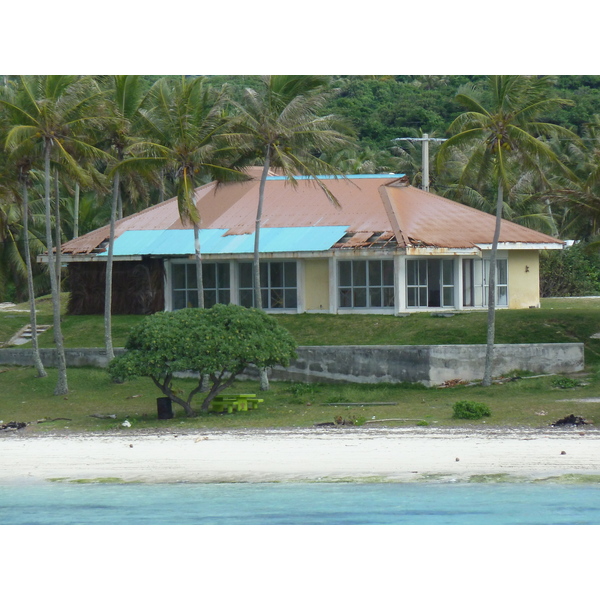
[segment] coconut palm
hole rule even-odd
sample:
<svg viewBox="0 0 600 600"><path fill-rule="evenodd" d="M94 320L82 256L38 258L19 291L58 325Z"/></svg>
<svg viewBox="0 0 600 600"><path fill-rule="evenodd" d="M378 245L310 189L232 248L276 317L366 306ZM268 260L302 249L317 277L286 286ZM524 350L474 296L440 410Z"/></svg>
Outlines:
<svg viewBox="0 0 600 600"><path fill-rule="evenodd" d="M140 119L140 109L145 98L139 75L117 75L110 78L109 87L110 96L107 103L110 118L106 120L103 133L113 158L112 163L109 167L109 172L112 176L112 196L109 225L109 238L105 276L105 301L104 314L105 346L108 361L114 359L114 352L112 340L112 286L114 239L115 235L115 223L119 206L121 179L121 172L120 168L132 145L140 142L134 138L136 126Z"/></svg>
<svg viewBox="0 0 600 600"><path fill-rule="evenodd" d="M5 108L9 125L6 141L6 146L16 158L30 151L32 146L37 148L37 156L43 156L46 241L48 256L48 267L52 295L54 334L57 355L58 379L54 394L61 395L68 393L66 364L60 319L60 293L56 273L51 218L50 188L51 184L51 160L56 165L60 164L67 174L82 182L88 183L89 175L77 164L76 155L103 155L87 139L88 130L99 124L98 100L101 96L100 90L91 78L65 75L49 75L45 76L22 76L18 79L15 97L9 100L0 99L0 104Z"/></svg>
<svg viewBox="0 0 600 600"><path fill-rule="evenodd" d="M29 205L28 192L30 163L24 160L19 166L19 178L22 185L23 241L27 273L28 293L30 312L30 321L33 361L39 377L46 377L47 374L43 365L39 351L37 335L37 320L35 302L35 297L29 238Z"/></svg>
<svg viewBox="0 0 600 600"><path fill-rule="evenodd" d="M226 145L224 135L230 124L230 119L225 111L226 87L213 88L201 77L181 78L175 80L161 79L150 89L146 105L141 112L149 141L135 144L131 147L133 151L143 150L150 154L145 157L125 159L120 168L132 167L141 168L145 165L163 173L170 173L175 182L179 214L183 224L193 224L195 255L198 288L197 301L198 307L204 307L204 295L202 277L202 261L199 234L201 218L196 205L195 187L213 180L222 182L244 178L243 174L232 167L232 149Z"/></svg>
<svg viewBox="0 0 600 600"><path fill-rule="evenodd" d="M254 303L257 308L262 308L259 255L260 231L266 179L271 168L278 169L293 185L297 184L295 177L301 175L312 177L330 201L337 205L336 199L318 175L342 175L341 171L318 156L322 154L331 155L342 148L351 146L351 138L342 131L345 127L337 116L331 115L320 116L330 95L328 88L329 78L320 76L273 75L262 77L263 86L258 89L246 88L243 103L235 103L240 115L241 146L249 158L262 166L255 229L254 252Z"/></svg>
<svg viewBox="0 0 600 600"><path fill-rule="evenodd" d="M569 140L556 139L552 141L552 147L562 160L575 174L575 178L567 178L559 172L552 181L552 189L543 196L557 224L557 228L563 238L585 240L600 234L600 116L594 115L593 119L583 129L582 144L576 144Z"/></svg>
<svg viewBox="0 0 600 600"><path fill-rule="evenodd" d="M492 363L495 333L495 314L496 292L495 287L497 246L500 234L505 191L511 189L516 173L526 170L536 173L543 182L547 179L542 167L550 162L560 167L565 174L569 175L568 169L564 167L546 141L550 136L559 134L563 137L576 138L571 132L561 127L538 120L544 111L570 103L566 100L550 97L551 79L547 77L507 76L491 76L488 80L488 110L479 100L475 89L470 93L460 93L455 99L468 110L454 120L449 130L454 135L442 145L437 156L438 170L442 168L446 159L455 148L465 151L468 157L460 181L475 187L483 182L493 180L496 190L496 221L490 259L487 338L485 367L482 385L487 386L491 384ZM511 168L516 161L521 169Z"/></svg>
<svg viewBox="0 0 600 600"><path fill-rule="evenodd" d="M235 103L240 115L239 129L241 133L239 145L250 161L262 165L262 169L256 218L253 260L254 282L254 305L262 310L262 299L259 255L261 222L266 180L271 168L277 168L293 185L297 184L295 177L301 175L312 177L332 203L337 204L337 200L318 176L327 174L342 175L341 171L319 156L329 155L351 145L350 138L342 132L343 126L339 118L333 115L320 116L330 95L328 88L329 78L320 76L273 75L261 77L262 87L258 89L246 88L243 102ZM269 386L266 371L261 370L261 390L267 390Z"/></svg>

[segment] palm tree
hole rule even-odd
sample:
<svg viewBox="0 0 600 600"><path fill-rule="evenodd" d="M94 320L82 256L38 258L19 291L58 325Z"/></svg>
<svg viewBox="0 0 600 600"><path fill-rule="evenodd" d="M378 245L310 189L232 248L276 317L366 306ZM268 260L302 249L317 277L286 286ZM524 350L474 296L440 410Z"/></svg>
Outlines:
<svg viewBox="0 0 600 600"><path fill-rule="evenodd" d="M140 116L140 109L145 97L141 84L140 77L135 75L116 75L111 78L111 97L108 106L112 117L106 121L105 135L113 153L114 162L109 171L112 175L112 197L110 213L109 238L105 277L105 301L104 314L105 346L108 361L114 359L114 352L112 340L112 287L113 259L115 228L120 195L121 174L120 167L132 144L136 143L133 137L135 128Z"/></svg>
<svg viewBox="0 0 600 600"><path fill-rule="evenodd" d="M589 124L585 125L582 135L582 144L556 139L552 140L552 147L562 160L575 174L575 178L566 178L559 172L552 181L552 189L543 196L547 204L548 212L552 214L562 238L584 240L600 234L600 116L595 115Z"/></svg>
<svg viewBox="0 0 600 600"><path fill-rule="evenodd" d="M0 100L8 115L10 126L6 138L6 146L15 156L34 145L43 157L46 241L53 309L54 336L57 354L58 379L54 395L65 395L68 391L66 364L60 319L60 291L56 272L52 231L50 191L52 159L74 178L87 183L88 175L78 164L75 157L79 155L96 155L103 154L86 140L88 129L98 124L99 115L97 105L101 92L91 78L65 75L50 75L46 76L20 76L15 100Z"/></svg>
<svg viewBox="0 0 600 600"><path fill-rule="evenodd" d="M246 88L244 103L235 103L241 117L240 127L242 146L251 160L259 160L263 167L259 188L259 197L255 226L254 255L254 303L257 308L262 309L259 255L260 231L266 179L271 168L277 168L293 185L297 184L295 176L306 175L314 179L331 202L338 204L336 199L318 175L342 175L341 171L319 157L321 153L332 154L336 151L351 145L350 137L342 131L345 127L335 115L320 116L330 95L327 87L329 78L321 76L271 75L262 78L263 87L259 89Z"/></svg>
<svg viewBox="0 0 600 600"><path fill-rule="evenodd" d="M37 320L35 303L35 299L29 237L29 209L28 190L30 163L27 161L20 165L20 179L22 184L23 214L23 240L27 274L28 292L30 312L30 321L33 359L39 378L46 377L47 374L43 365L39 351L37 335Z"/></svg>
<svg viewBox="0 0 600 600"><path fill-rule="evenodd" d="M471 178L477 185L492 179L496 188L496 220L490 258L487 338L485 367L482 385L487 386L491 384L493 352L495 335L495 313L496 291L495 287L497 247L500 233L505 190L510 190L517 170L511 167L516 162L523 169L536 173L542 180L546 180L542 165L550 163L560 166L567 176L569 171L563 167L545 139L556 133L574 139L575 135L562 127L539 121L539 116L553 107L570 104L567 100L550 97L549 93L552 82L549 77L505 76L491 76L488 81L489 110L476 98L476 89L473 94L461 93L455 99L468 110L454 120L448 131L455 134L441 146L437 157L438 171L454 149L466 150L468 158L461 177L461 183L467 183Z"/></svg>
<svg viewBox="0 0 600 600"><path fill-rule="evenodd" d="M246 88L243 103L234 103L240 114L241 147L250 161L260 161L262 169L256 218L253 260L254 282L254 305L262 310L262 299L259 255L261 222L266 180L271 168L277 168L294 185L298 184L295 177L299 175L308 175L314 179L331 202L337 205L337 200L318 176L327 174L342 175L341 171L318 156L322 154L330 154L350 145L350 138L340 131L343 127L339 118L333 115L319 116L330 94L327 87L330 79L320 76L273 75L261 77L263 85L261 89ZM261 390L267 390L269 386L266 371L261 369Z"/></svg>
<svg viewBox="0 0 600 600"><path fill-rule="evenodd" d="M191 223L193 227L197 281L198 285L197 298L198 307L204 307L204 295L202 277L202 263L199 233L201 218L196 205L195 187L212 180L221 182L243 178L243 174L231 166L233 162L232 149L225 144L225 134L231 122L225 111L226 88L214 89L200 77L188 78L182 77L174 82L162 78L150 90L147 103L141 111L149 141L132 146L133 151L143 149L152 154L143 158L133 158L122 161L121 168L129 166L141 167L144 163L148 166L171 174L175 182L180 217L183 224Z"/></svg>

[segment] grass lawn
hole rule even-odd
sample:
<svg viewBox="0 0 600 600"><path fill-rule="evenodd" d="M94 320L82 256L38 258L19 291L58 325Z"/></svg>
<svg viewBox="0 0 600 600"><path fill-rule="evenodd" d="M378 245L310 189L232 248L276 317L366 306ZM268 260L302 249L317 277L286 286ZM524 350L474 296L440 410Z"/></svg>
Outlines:
<svg viewBox="0 0 600 600"><path fill-rule="evenodd" d="M444 389L428 389L412 385L291 384L273 382L269 392L260 392L256 382L237 382L232 391L242 393L256 393L265 400L258 410L228 415L212 414L186 419L177 406L175 420L157 421L156 398L161 394L149 380L142 379L115 385L103 369L69 368L69 393L67 397L53 396L57 372L50 368L48 378L38 379L33 368L0 366L0 421L34 422L45 419L66 419L31 425L29 429L37 431L101 431L122 429L121 424L126 417L134 429L147 428L215 429L308 427L340 417L365 425L376 419L409 419L381 422L388 427L423 425L446 427L544 427L572 412L600 425L600 403L577 403L576 399L600 397L600 339L589 339L592 334L600 332L600 299L547 299L539 310L497 311L497 342L502 343L562 342L579 341L585 344L587 374L577 378L577 387L559 388L556 384L576 384L574 379L562 381L555 377L524 378L487 388L462 386ZM486 313L463 313L451 318L437 318L425 313L402 318L377 315L282 315L277 317L280 323L289 329L300 345L379 344L452 344L485 343ZM103 321L101 316L65 316L62 324L67 347L103 347ZM492 417L473 422L452 419L452 405L461 399L485 402L491 409ZM27 313L0 313L0 341L6 341L29 320ZM114 346L122 346L132 325L144 317L116 315L113 319ZM39 323L51 323L51 305L47 298L39 301ZM51 331L40 336L41 347L53 346ZM190 389L193 380L179 380L181 389ZM99 419L89 415L116 415L116 419ZM352 406L333 406L337 403L356 403ZM383 406L379 402L397 403Z"/></svg>
<svg viewBox="0 0 600 600"><path fill-rule="evenodd" d="M600 397L600 373L596 370L576 379L552 377L524 378L485 388L478 386L431 389L416 385L315 384L272 382L269 392L260 392L258 382L238 381L231 391L239 393L254 393L265 400L257 410L230 414L210 414L187 419L176 405L174 420L157 420L156 398L161 394L148 379L140 379L120 384L112 383L104 370L91 368L69 368L69 393L66 397L52 395L56 380L56 369L48 369L48 378L38 379L32 367L0 367L0 420L33 423L40 420L60 419L30 426L30 431L118 431L124 419L128 419L133 429L148 428L214 429L313 427L316 423L331 422L338 416L362 426L379 419L399 419L376 424L391 427L422 426L451 427L544 427L572 412L600 425L600 403L576 403L579 398ZM487 403L493 415L477 422L452 419L452 405L461 399ZM181 390L190 390L194 380L178 380L176 386ZM557 383L584 384L567 389L557 387ZM90 415L115 415L116 419L100 419ZM355 406L340 406L335 403L355 403Z"/></svg>
<svg viewBox="0 0 600 600"><path fill-rule="evenodd" d="M331 315L319 314L277 315L277 320L292 333L299 345L398 345L481 344L486 342L487 312L457 313L453 318L439 318L430 313L420 313L401 318L387 315ZM496 343L581 342L585 344L586 366L600 365L600 339L590 339L592 335L600 332L600 298L580 299L543 299L541 309L497 311ZM62 328L66 347L104 347L103 316L95 315L70 316L63 315ZM29 321L28 313L0 313L0 343L5 342ZM113 320L113 346L119 347L124 345L131 327L144 317L135 315L114 315ZM38 320L40 324L52 324L51 301L46 297L38 300ZM41 348L53 347L52 329L38 337ZM28 305L22 304L17 309L25 310ZM66 293L62 306L66 306Z"/></svg>

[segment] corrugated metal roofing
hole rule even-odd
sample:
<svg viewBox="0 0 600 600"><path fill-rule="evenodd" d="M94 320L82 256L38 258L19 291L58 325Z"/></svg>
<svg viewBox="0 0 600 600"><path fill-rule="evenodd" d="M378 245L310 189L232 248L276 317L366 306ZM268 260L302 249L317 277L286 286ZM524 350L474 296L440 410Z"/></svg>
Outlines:
<svg viewBox="0 0 600 600"><path fill-rule="evenodd" d="M114 241L114 256L131 256L146 255L163 256L194 255L193 230L176 230L127 231ZM329 249L346 233L346 226L330 227L270 228L261 229L260 242L260 252L265 253L292 252L317 252ZM199 231L202 255L235 254L252 254L254 249L254 234L236 235L227 235L227 229L212 229Z"/></svg>
<svg viewBox="0 0 600 600"><path fill-rule="evenodd" d="M446 248L467 248L474 247L478 244L492 243L495 229L495 216L413 187L390 187L386 188L391 205L404 237L408 239L410 245L422 245ZM548 244L558 242L547 235L503 219L499 242Z"/></svg>
<svg viewBox="0 0 600 600"><path fill-rule="evenodd" d="M307 251L323 249L326 228L341 228L346 234L341 245L342 235L332 234L330 247L359 248L375 247L388 240L386 246L405 247L473 248L492 241L495 223L494 216L410 186L399 175L362 175L326 180L326 185L339 202L339 206L333 205L313 180L299 177L295 186L283 177L272 176L267 179L261 225L261 252ZM233 236L245 236L236 241L246 249L254 243L247 241L253 234L259 193L259 178L242 182L222 184L211 183L196 189L202 231L212 230L227 231L227 235L221 240L222 232L217 235L216 253L225 252L225 241ZM176 199L172 199L119 221L114 228L117 242L129 231L175 231L172 238L163 237L167 248L174 248L182 230L191 231L191 226L182 224L178 212ZM560 242L549 236L516 224L503 220L500 238L500 243L555 244ZM63 244L63 252L70 255L99 253L108 238L108 226ZM152 243L152 254L158 254L159 236ZM283 240L275 242L276 237L283 230L287 231ZM313 240L309 231L313 228L321 229ZM273 247L262 246L263 241L272 241ZM193 245L183 253L193 254ZM299 238L291 235L297 229ZM208 251L202 241L203 253Z"/></svg>

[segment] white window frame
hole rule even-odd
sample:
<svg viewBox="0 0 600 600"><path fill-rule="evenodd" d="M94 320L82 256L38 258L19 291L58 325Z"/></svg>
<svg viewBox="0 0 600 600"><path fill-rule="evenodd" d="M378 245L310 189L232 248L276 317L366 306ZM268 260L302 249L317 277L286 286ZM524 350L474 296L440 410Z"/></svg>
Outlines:
<svg viewBox="0 0 600 600"><path fill-rule="evenodd" d="M333 262L335 270L335 295L338 311L343 312L347 311L358 312L369 312L394 313L397 301L396 274L397 273L395 256L387 258L377 258L353 259L339 258ZM354 263L360 263L365 265L365 285L354 285ZM350 276L351 280L349 285L342 285L340 279L340 270L343 263L350 263ZM370 263L379 263L380 273L380 284L371 284L370 279ZM391 263L393 282L384 284L383 279L383 262ZM365 305L357 306L354 305L355 293L359 289L364 290L365 296ZM346 289L350 290L351 306L342 306L341 301L341 293L342 289ZM380 290L382 305L377 305L373 306L371 303L371 290ZM391 305L387 305L383 304L384 295L386 290L391 290L392 296L392 301Z"/></svg>
<svg viewBox="0 0 600 600"><path fill-rule="evenodd" d="M422 257L408 258L405 262L405 290L406 306L407 310L430 310L454 308L457 306L458 293L457 284L458 279L456 269L457 258L432 257ZM439 306L430 306L430 272L429 261L439 261L439 292L440 296L439 301ZM417 267L417 278L416 283L409 284L410 279L409 277L410 269ZM452 299L451 303L445 303L444 290L452 290ZM444 269L445 265L450 265L451 282L449 284L445 279L446 273ZM410 304L409 295L410 290L416 290L416 304ZM424 278L420 277L424 274Z"/></svg>
<svg viewBox="0 0 600 600"><path fill-rule="evenodd" d="M469 290L473 289L470 294L465 294L465 289L461 290L463 295L462 304L463 308L487 308L489 295L489 276L490 258L485 256L481 258L463 259L461 271L463 282L465 282L464 271L465 273L465 261L470 260L473 267L473 277ZM501 255L496 258L496 306L502 308L508 307L509 301L508 262L508 256ZM464 302L467 295L472 295L473 299L473 304L465 305ZM463 288L468 284L463 283Z"/></svg>
<svg viewBox="0 0 600 600"><path fill-rule="evenodd" d="M301 297L301 280L303 276L303 270L298 260L281 259L279 260L261 260L260 263L261 272L265 267L267 271L267 285L263 287L261 279L261 293L267 292L267 304L263 303L263 310L268 312L285 313L296 313L300 311L302 306ZM254 266L253 262L247 261L240 261L236 263L236 281L237 303L241 304L241 300L242 292L252 292L252 306L255 306L254 283ZM272 285L271 269L273 264L293 264L295 268L295 285L286 285L285 265L283 276L283 285L279 286ZM250 264L252 276L252 287L241 287L241 268ZM284 306L272 308L271 304L272 297L271 295L274 290L282 290L283 294ZM285 306L286 291L294 290L296 297L295 306Z"/></svg>
<svg viewBox="0 0 600 600"><path fill-rule="evenodd" d="M168 284L166 288L168 292L165 299L165 309L168 311L179 310L174 308L174 295L176 291L185 291L186 295L191 295L197 298L197 287L187 287L188 270L191 268L196 269L195 261L186 259L175 259L167 262L166 268L166 272ZM218 272L215 274L217 286L214 288L204 288L206 303L206 292L213 290L216 292L217 302L224 302L225 298L219 296L225 291L229 292L229 301L226 303L234 303L233 294L234 289L232 285L232 264L228 261L203 261L203 268L210 266L215 265L218 270L218 265L227 265L229 270L229 287L222 288L218 286ZM175 289L174 286L175 281L174 272L174 266L184 265L186 269L186 287Z"/></svg>

